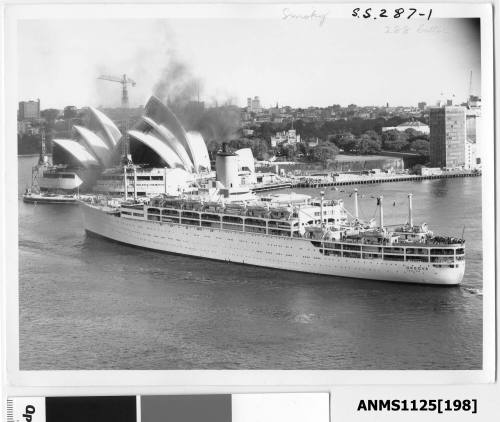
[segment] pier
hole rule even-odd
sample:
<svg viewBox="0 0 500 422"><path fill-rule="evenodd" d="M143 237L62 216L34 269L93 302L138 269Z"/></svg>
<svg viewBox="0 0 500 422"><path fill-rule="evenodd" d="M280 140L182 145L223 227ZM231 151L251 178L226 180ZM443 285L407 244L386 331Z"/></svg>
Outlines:
<svg viewBox="0 0 500 422"><path fill-rule="evenodd" d="M412 181L416 181L432 179L452 178L463 177L480 177L482 172L472 171L470 172L443 172L442 174L426 175L389 174L361 175L349 175L348 179L341 176L347 176L344 174L339 177L330 177L321 179L313 178L303 178L300 180L292 183L292 187L316 187L339 186L361 184L368 184L394 182Z"/></svg>
<svg viewBox="0 0 500 422"><path fill-rule="evenodd" d="M291 178L276 183L266 184L260 184L250 189L255 192L260 192L288 188L316 188L332 186L338 186L395 182L416 181L435 179L467 177L477 177L481 176L481 172L475 171L451 171L440 174L419 175L401 174L385 174L387 173L365 175L361 174L352 174L344 173L337 176L306 176Z"/></svg>

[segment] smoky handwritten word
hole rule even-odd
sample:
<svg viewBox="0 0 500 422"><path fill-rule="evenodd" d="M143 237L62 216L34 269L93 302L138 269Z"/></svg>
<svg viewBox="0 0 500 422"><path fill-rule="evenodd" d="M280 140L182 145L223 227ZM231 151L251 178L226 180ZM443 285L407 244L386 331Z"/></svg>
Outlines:
<svg viewBox="0 0 500 422"><path fill-rule="evenodd" d="M301 20L314 22L318 22L319 26L323 26L329 13L330 12L320 13L315 9L311 9L313 10L309 13L301 13L295 12L288 8L284 8L282 11L282 20Z"/></svg>

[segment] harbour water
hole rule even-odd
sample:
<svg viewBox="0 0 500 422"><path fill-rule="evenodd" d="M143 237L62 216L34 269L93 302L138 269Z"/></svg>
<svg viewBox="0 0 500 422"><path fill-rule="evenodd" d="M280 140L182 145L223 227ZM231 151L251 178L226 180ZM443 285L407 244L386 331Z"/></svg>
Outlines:
<svg viewBox="0 0 500 422"><path fill-rule="evenodd" d="M411 285L305 274L219 262L142 250L86 235L82 227L78 205L26 205L19 199L20 366L22 370L89 369L463 369L480 369L482 365L482 303L481 178L459 178L358 186L360 197L360 216L369 219L376 216L375 195L384 194L386 224L406 221L406 193L414 193L414 222L427 222L435 232L461 237L463 229L466 242L466 271L463 285L456 287ZM19 157L19 193L29 184L33 157ZM348 209L352 209L352 186L337 189L325 188L326 198L344 198ZM299 189L294 191L319 195L319 190Z"/></svg>

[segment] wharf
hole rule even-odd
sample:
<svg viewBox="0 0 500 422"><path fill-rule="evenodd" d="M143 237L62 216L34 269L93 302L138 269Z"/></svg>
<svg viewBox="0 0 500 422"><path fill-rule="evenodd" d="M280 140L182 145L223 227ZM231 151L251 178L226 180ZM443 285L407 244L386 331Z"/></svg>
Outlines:
<svg viewBox="0 0 500 422"><path fill-rule="evenodd" d="M292 187L315 187L338 186L361 184L386 183L388 182L417 181L431 179L453 178L462 177L476 177L481 176L481 172L465 172L462 171L458 172L443 172L442 174L426 175L417 175L397 174L389 175L385 174L381 175L349 175L347 178L345 174L338 177L324 177L322 178L306 177L301 178L292 182Z"/></svg>

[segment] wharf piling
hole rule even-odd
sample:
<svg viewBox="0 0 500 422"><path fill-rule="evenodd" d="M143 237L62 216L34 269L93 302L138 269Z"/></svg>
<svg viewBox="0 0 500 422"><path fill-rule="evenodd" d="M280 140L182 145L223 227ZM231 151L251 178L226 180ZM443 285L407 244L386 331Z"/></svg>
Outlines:
<svg viewBox="0 0 500 422"><path fill-rule="evenodd" d="M392 182L415 181L434 179L466 177L476 177L481 176L481 172L447 172L439 175L401 175L403 174L379 176L378 175L362 176L346 180L331 178L331 180L325 179L320 180L316 179L304 178L292 181L292 187L311 188L311 187L316 188L332 186L339 186L365 184L383 183Z"/></svg>

